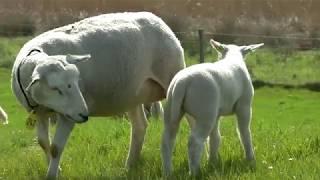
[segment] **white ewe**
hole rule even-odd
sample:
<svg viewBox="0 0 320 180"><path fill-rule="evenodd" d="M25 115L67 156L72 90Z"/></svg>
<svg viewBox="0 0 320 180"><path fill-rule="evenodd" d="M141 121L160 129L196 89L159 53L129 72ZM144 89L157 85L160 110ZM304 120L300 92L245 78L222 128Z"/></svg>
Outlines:
<svg viewBox="0 0 320 180"><path fill-rule="evenodd" d="M245 46L225 45L210 39L211 46L222 53L222 59L214 63L206 63L191 66L182 70L177 73L171 82L167 94L167 104L164 111L164 128L161 147L163 160L164 172L167 176L171 171L172 151L180 121L182 117L185 113L193 118L191 125L191 133L188 144L189 162L190 173L195 175L199 172L200 160L206 138L210 136L209 145L209 161L216 161L218 154L218 148L220 143L219 122L219 117L227 115L236 114L238 122L238 130L246 155L246 159L253 162L255 158L251 138L250 126L251 114L251 104L254 92L250 76L246 67L244 60L246 54L264 45L260 44Z"/></svg>
<svg viewBox="0 0 320 180"><path fill-rule="evenodd" d="M145 12L138 12L134 13L118 13L101 15L84 19L75 23L51 30L38 36L26 43L17 56L12 73L12 89L20 103L30 112L34 112L37 120L37 126L38 140L48 159L49 163L47 178L55 178L58 173L58 167L63 150L69 136L75 124L88 121L88 116L111 116L127 112L132 125L131 138L131 143L127 160L126 166L131 168L137 161L141 151L147 126L147 122L142 105L158 101L164 98L170 82L175 74L185 67L183 50L179 41L169 27L158 17L151 13ZM50 143L48 121L53 116L57 119L57 127L54 138Z"/></svg>

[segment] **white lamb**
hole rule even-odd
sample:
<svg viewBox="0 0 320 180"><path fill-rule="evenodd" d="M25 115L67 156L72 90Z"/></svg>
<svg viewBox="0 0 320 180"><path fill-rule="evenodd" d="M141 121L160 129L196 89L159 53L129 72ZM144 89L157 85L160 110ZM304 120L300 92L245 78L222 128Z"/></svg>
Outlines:
<svg viewBox="0 0 320 180"><path fill-rule="evenodd" d="M167 94L168 101L164 111L164 128L161 147L163 160L164 172L167 176L171 171L172 151L180 121L184 114L191 116L193 121L189 122L191 126L191 133L188 144L189 162L189 170L192 175L198 174L200 166L200 159L203 149L205 140L209 137L209 162L216 161L218 156L218 149L220 142L219 121L219 117L227 115L236 114L238 122L238 130L242 144L244 148L247 160L254 163L255 159L251 137L250 127L251 115L251 104L254 92L250 76L246 67L244 60L246 54L264 45L258 44L246 46L225 45L210 39L211 46L222 53L222 59L214 63L205 63L191 66L182 70L177 73L171 82Z"/></svg>

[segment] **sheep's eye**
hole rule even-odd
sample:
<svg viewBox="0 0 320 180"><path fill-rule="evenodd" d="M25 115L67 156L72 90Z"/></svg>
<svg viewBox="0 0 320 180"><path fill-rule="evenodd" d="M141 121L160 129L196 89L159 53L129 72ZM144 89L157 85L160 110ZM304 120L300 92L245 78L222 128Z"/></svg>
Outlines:
<svg viewBox="0 0 320 180"><path fill-rule="evenodd" d="M71 84L67 84L69 85L66 87L71 88Z"/></svg>
<svg viewBox="0 0 320 180"><path fill-rule="evenodd" d="M61 95L63 95L62 91L60 89L56 88L51 88L56 91Z"/></svg>

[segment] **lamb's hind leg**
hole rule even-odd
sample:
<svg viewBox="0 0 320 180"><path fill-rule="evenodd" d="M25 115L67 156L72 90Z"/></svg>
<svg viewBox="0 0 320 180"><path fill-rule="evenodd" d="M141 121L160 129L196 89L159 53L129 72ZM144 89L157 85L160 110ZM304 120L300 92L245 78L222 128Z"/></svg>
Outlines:
<svg viewBox="0 0 320 180"><path fill-rule="evenodd" d="M170 113L170 103L169 101L166 107L165 106L164 115L164 128L162 136L161 153L162 153L163 167L165 176L167 176L171 173L172 169L172 153L176 137L177 132L179 128L179 124L181 120L182 116L183 113L180 111L178 116L177 119L172 119L172 117Z"/></svg>
<svg viewBox="0 0 320 180"><path fill-rule="evenodd" d="M216 114L213 115L209 114L205 115L205 114L200 115L202 116L195 116L196 121L195 122L194 126L191 131L191 134L189 138L188 146L189 160L189 164L190 174L192 175L196 175L199 173L200 167L200 162L202 151L203 153L204 144L212 129L213 125L216 122L212 122L212 117L216 117Z"/></svg>
<svg viewBox="0 0 320 180"><path fill-rule="evenodd" d="M131 122L132 127L131 128L131 138L130 147L126 164L126 167L129 168L133 166L135 164L139 157L142 149L143 144L147 126L147 120L143 109L143 105L141 104L136 107L127 113Z"/></svg>
<svg viewBox="0 0 320 180"><path fill-rule="evenodd" d="M216 118L218 115L218 108L217 94L215 90L215 87L205 81L194 81L194 86L190 86L186 94L187 94L184 100L184 108L185 112L191 115L195 120L192 126L191 133L188 144L189 162L189 167L191 175L198 175L200 168L200 159L204 148L204 144L210 133L215 123Z"/></svg>
<svg viewBox="0 0 320 180"><path fill-rule="evenodd" d="M209 143L209 163L216 163L218 160L218 151L221 139L219 127L219 119L218 117L215 121L214 127L213 128L210 134Z"/></svg>
<svg viewBox="0 0 320 180"><path fill-rule="evenodd" d="M246 155L246 159L252 162L254 162L255 158L253 148L251 135L250 126L251 117L252 111L251 106L241 105L239 105L236 110L236 112L238 123L238 130L239 136L241 141Z"/></svg>

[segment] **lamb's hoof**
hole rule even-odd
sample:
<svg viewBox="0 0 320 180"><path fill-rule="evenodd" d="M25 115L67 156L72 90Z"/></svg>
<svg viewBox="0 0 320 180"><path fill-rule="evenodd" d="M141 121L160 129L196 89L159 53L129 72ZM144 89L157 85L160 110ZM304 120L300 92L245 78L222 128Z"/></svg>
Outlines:
<svg viewBox="0 0 320 180"><path fill-rule="evenodd" d="M190 170L189 172L189 176L192 178L196 178L197 179L201 178L202 174L201 170L199 169L193 169L195 170Z"/></svg>
<svg viewBox="0 0 320 180"><path fill-rule="evenodd" d="M248 164L250 168L250 169L255 170L256 168L256 160L254 159L252 160L248 160Z"/></svg>
<svg viewBox="0 0 320 180"><path fill-rule="evenodd" d="M170 179L170 178L172 174L173 173L169 172L165 171L163 174L163 178L166 179Z"/></svg>
<svg viewBox="0 0 320 180"><path fill-rule="evenodd" d="M125 167L128 171L129 170L133 168L133 165L128 163L126 163Z"/></svg>

